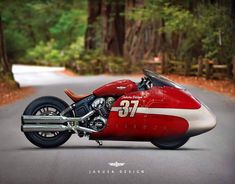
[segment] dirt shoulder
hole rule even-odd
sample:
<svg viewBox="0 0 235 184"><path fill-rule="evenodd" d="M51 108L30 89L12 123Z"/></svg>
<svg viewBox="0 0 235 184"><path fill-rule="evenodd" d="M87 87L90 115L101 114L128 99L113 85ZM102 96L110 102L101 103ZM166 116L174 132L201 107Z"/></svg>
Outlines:
<svg viewBox="0 0 235 184"><path fill-rule="evenodd" d="M79 75L68 69L63 70L65 71L57 71L56 73L64 75L71 77L75 77L79 76Z"/></svg>
<svg viewBox="0 0 235 184"><path fill-rule="evenodd" d="M204 89L215 92L221 93L229 96L235 99L235 83L229 80L210 80L212 79L206 80L205 78L197 77L188 77L176 75L164 75L168 78L180 84L190 85Z"/></svg>
<svg viewBox="0 0 235 184"><path fill-rule="evenodd" d="M35 91L35 89L31 87L28 87L18 88L14 85L10 83L0 81L0 106L12 103L18 100L26 97L33 94Z"/></svg>

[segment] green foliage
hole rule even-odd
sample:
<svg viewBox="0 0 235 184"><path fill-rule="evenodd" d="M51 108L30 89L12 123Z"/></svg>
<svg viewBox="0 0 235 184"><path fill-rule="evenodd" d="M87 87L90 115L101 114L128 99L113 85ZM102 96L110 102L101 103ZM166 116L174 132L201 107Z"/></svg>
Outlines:
<svg viewBox="0 0 235 184"><path fill-rule="evenodd" d="M72 60L76 60L80 58L81 53L83 52L84 46L84 38L82 37L78 37L75 42L71 43L71 44L67 50L66 52L67 52L68 57L72 59Z"/></svg>
<svg viewBox="0 0 235 184"><path fill-rule="evenodd" d="M102 47L103 42L102 44L103 38L102 39L103 32L102 21L102 17L97 17L96 21L92 25L88 24L87 26L92 28L93 29L95 33L93 38L91 38L95 45L95 48L99 48Z"/></svg>
<svg viewBox="0 0 235 184"><path fill-rule="evenodd" d="M26 50L30 48L32 46L32 42L28 39L27 40L27 36L24 33L20 32L17 30L6 30L4 33L5 36L6 48L8 52L8 57L13 58L15 58L24 56Z"/></svg>
<svg viewBox="0 0 235 184"><path fill-rule="evenodd" d="M100 74L105 73L120 74L129 73L131 69L128 63L124 61L124 59L120 57L108 56L106 56L100 53L100 51L96 50L97 51L88 52L84 53L84 54L77 62L77 70L82 74Z"/></svg>
<svg viewBox="0 0 235 184"><path fill-rule="evenodd" d="M82 37L78 37L76 41L66 48L62 50L58 48L58 43L53 39L52 39L48 42L41 42L34 47L33 49L29 49L26 55L25 59L29 62L42 65L57 65L73 67L72 63L80 58L80 54L83 50L83 45L84 41Z"/></svg>
<svg viewBox="0 0 235 184"><path fill-rule="evenodd" d="M198 3L199 5L192 11L188 11L189 2L182 3L166 0L148 0L145 6L140 8L136 8L127 13L127 17L136 21L140 20L144 21L148 21L152 20L157 21L162 20L164 26L155 31L161 33L165 33L167 39L165 43L162 43L162 49L168 52L176 58L190 60L195 57L201 56L210 59L217 60L222 63L227 63L235 52L235 47L232 45L235 40L233 33L234 27L235 26L230 17L228 9L222 6L216 4L204 3ZM180 46L177 48L172 48L171 43L172 32L182 38Z"/></svg>
<svg viewBox="0 0 235 184"><path fill-rule="evenodd" d="M18 60L24 60L26 55L26 61L32 61L47 64L47 63L60 65L67 61L68 57L65 53L69 49L71 45L76 43L79 39L83 38L85 34L87 14L86 10L87 2L86 0L79 1L71 0L67 1L55 0L47 0L43 1L39 0L31 1L33 0L24 0L15 2L5 1L1 5L1 11L4 23L4 32L6 36L7 53L11 59ZM82 47L80 43L82 42L79 40L79 47ZM52 61L46 61L46 59L52 59ZM70 55L74 51L69 51ZM53 43L49 40L54 40ZM43 54L44 50L46 53ZM50 54L48 50L50 50Z"/></svg>
<svg viewBox="0 0 235 184"><path fill-rule="evenodd" d="M63 52L56 49L56 45L55 40L50 40L50 41L46 43L42 42L39 43L35 48L28 50L26 57L27 60L37 64L44 65L62 65L65 59Z"/></svg>
<svg viewBox="0 0 235 184"><path fill-rule="evenodd" d="M142 20L140 21L146 21L155 20L161 17L160 15L161 13L160 8L162 7L160 6L158 0L157 2L153 1L147 1L145 5L146 6L136 8L132 8L130 11L125 13L125 15L128 19L136 21Z"/></svg>
<svg viewBox="0 0 235 184"><path fill-rule="evenodd" d="M87 19L85 10L79 10L76 9L66 12L63 13L57 22L54 26L50 28L50 32L54 38L55 37L58 41L58 44L60 48L61 48L66 45L68 45L72 42L76 40L77 37L81 37L84 36L86 28L86 21Z"/></svg>
<svg viewBox="0 0 235 184"><path fill-rule="evenodd" d="M162 14L161 15L164 19L165 24L164 27L161 28L160 31L168 33L174 32L178 32L178 33L182 32L186 32L189 28L189 27L194 26L193 23L193 16L188 10L182 9L178 7L174 6L164 6L162 10Z"/></svg>
<svg viewBox="0 0 235 184"><path fill-rule="evenodd" d="M28 63L34 63L44 65L61 65L70 67L83 73L93 73L97 74L106 72L109 73L127 73L131 71L137 71L142 66L142 62L138 62L138 66L132 66L122 58L110 56L104 56L98 49L90 52L84 52L84 40L86 28L92 26L95 33L93 39L96 45L95 48L101 48L103 43L103 22L102 17L98 17L96 23L87 26L87 0L82 0L78 1L72 0L65 1L61 0L36 0L8 1L4 0L0 5L1 13L3 18L4 28L8 57L13 60L21 60ZM211 4L207 1L193 2L196 4L192 10L189 5L193 1L159 0L146 0L144 5L133 9L125 14L126 17L134 21L142 21L150 23L161 21L163 26L156 31L156 34L164 33L165 39L161 46L163 51L175 58L188 60L189 61L199 56L213 60L217 60L222 63L227 63L235 52L235 48L232 44L235 42L234 31L235 24L231 19L228 9L222 6L215 4ZM179 45L175 48L172 43L172 34L177 35L181 40ZM108 21L112 21L111 17Z"/></svg>
<svg viewBox="0 0 235 184"><path fill-rule="evenodd" d="M186 36L180 48L181 54L186 57L192 58L193 57L197 57L200 55L208 59L217 60L222 63L227 63L231 58L234 52L234 48L232 43L234 38L233 33L232 27L233 29L232 21L227 12L226 8L215 5L201 5L196 9L196 13L193 19L191 25L190 23L185 32Z"/></svg>
<svg viewBox="0 0 235 184"><path fill-rule="evenodd" d="M234 37L232 27L233 27L232 22L228 14L228 10L226 8L218 6L219 5L212 5L202 6L202 5L198 7L197 12L198 15L197 20L197 24L198 30L201 34L199 39L201 39L202 43L202 48L205 53L205 57L212 59L222 60L227 61L231 58L234 51L233 43Z"/></svg>

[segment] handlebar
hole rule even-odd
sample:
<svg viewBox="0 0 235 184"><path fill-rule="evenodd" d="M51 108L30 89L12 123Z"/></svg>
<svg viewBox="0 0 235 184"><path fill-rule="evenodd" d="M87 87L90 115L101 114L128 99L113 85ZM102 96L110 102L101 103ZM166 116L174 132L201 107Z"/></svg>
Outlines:
<svg viewBox="0 0 235 184"><path fill-rule="evenodd" d="M151 83L150 85L151 81L146 77L142 77L140 83L139 81L138 87L140 90L143 89L150 89L151 87Z"/></svg>

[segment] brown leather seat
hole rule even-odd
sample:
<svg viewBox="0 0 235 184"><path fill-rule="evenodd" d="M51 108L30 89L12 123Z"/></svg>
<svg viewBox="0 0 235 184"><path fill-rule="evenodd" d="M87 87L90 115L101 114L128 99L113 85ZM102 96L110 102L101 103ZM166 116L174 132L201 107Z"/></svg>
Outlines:
<svg viewBox="0 0 235 184"><path fill-rule="evenodd" d="M81 100L82 99L88 95L78 95L76 94L72 91L68 89L65 89L64 91L67 95L68 96L75 102L77 102Z"/></svg>

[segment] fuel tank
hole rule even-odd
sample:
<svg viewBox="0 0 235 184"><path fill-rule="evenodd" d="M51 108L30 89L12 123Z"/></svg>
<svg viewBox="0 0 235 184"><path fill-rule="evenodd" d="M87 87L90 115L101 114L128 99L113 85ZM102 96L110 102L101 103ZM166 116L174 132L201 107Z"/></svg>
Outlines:
<svg viewBox="0 0 235 184"><path fill-rule="evenodd" d="M138 87L137 88L137 84L130 80L117 80L119 81L112 82L105 85L93 91L93 94L96 96L119 96L132 92L137 91Z"/></svg>

